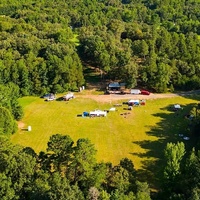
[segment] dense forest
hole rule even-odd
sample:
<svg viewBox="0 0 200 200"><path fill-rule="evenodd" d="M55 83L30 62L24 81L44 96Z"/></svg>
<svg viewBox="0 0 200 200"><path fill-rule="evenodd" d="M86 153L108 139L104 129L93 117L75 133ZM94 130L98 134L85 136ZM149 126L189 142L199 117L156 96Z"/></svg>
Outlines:
<svg viewBox="0 0 200 200"><path fill-rule="evenodd" d="M24 1L7 0L1 0L0 5L0 76L1 84L13 83L19 87L21 95L36 95L51 91L54 92L62 92L68 90L75 90L85 83L83 71L86 66L91 65L101 70L104 79L115 80L126 82L128 88L137 86L146 87L158 92L165 92L168 88L172 91L175 89L185 89L189 90L199 88L200 84L200 41L199 37L200 31L200 6L197 0L173 0L169 1L153 0L149 1L131 0L111 0L107 1L97 0L87 0L61 1L57 0L51 1L28 0Z"/></svg>
<svg viewBox="0 0 200 200"><path fill-rule="evenodd" d="M0 196L3 200L18 199L39 199L46 200L61 199L79 200L84 199L97 200L142 200L155 199L198 200L200 195L200 153L197 148L187 152L183 143L168 143L164 152L166 163L161 181L161 188L155 195L151 194L147 183L138 181L137 173L131 160L124 158L116 167L109 163L98 163L95 159L96 151L93 144L87 139L81 138L75 143L70 137L58 134L51 137L48 143L46 152L35 153L33 149L12 144L6 136L14 133L17 129L16 120L23 118L23 111L17 100L20 96L33 95L39 95L49 92L57 93L72 90L77 90L80 86L85 85L84 70L89 66L95 67L101 72L103 80L114 80L126 82L127 87L142 87L158 92L198 89L200 84L200 4L198 0L102 0L50 0L0 0L0 136L0 170ZM199 134L200 119L196 116L193 125L194 134Z"/></svg>

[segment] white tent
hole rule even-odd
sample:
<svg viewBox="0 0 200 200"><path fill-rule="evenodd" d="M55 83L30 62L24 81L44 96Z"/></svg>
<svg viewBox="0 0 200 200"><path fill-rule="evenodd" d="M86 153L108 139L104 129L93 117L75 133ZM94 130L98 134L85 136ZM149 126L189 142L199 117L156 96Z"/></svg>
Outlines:
<svg viewBox="0 0 200 200"><path fill-rule="evenodd" d="M112 107L108 110L111 111L116 111L116 108L114 107Z"/></svg>
<svg viewBox="0 0 200 200"><path fill-rule="evenodd" d="M139 105L140 100L129 100L128 103L138 103Z"/></svg>
<svg viewBox="0 0 200 200"><path fill-rule="evenodd" d="M181 109L181 106L179 104L175 104L174 107L176 109Z"/></svg>

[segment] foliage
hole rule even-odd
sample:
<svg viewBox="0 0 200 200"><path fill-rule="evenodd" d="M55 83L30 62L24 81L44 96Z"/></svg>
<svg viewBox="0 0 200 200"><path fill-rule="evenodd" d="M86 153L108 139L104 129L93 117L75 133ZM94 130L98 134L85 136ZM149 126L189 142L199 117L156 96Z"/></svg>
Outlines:
<svg viewBox="0 0 200 200"><path fill-rule="evenodd" d="M148 1L110 1L106 2L102 1L67 1L61 2L57 0L50 3L46 1L33 1L29 0L25 2L5 1L1 1L0 6L1 15L0 18L0 43L1 47L0 56L0 76L1 84L6 84L12 82L19 86L21 95L40 94L48 92L62 92L66 90L75 90L84 84L84 79L82 63L87 64L91 64L95 67L100 68L108 79L126 81L128 87L133 87L137 85L147 86L160 92L164 92L169 87L187 89L196 89L200 86L199 77L200 43L198 35L200 34L199 11L198 3L193 1L180 1L160 2L156 0ZM77 38L78 42L73 39Z"/></svg>
<svg viewBox="0 0 200 200"><path fill-rule="evenodd" d="M74 149L67 152L71 158L71 165L66 166L66 168L54 168L54 171L47 166L42 165L48 156L39 156L30 148L24 148L11 144L9 140L3 137L0 137L0 141L1 145L0 150L0 159L1 163L0 172L0 178L1 182L0 191L0 197L4 199L44 199L49 200L58 199L62 200L66 199L73 200L78 199L82 200L87 199L142 199L143 195L146 199L150 199L150 194L148 194L149 189L147 185L138 182L135 188L125 188L122 183L131 184L127 178L128 172L120 166L114 166L112 169L116 177L111 177L111 173L107 174L106 172L110 170L108 164L104 164L106 170L100 172L105 176L101 180L92 178L100 170L95 166L102 165L97 163L94 157L95 149L89 140L81 138L77 141L77 145L72 148ZM62 144L66 143L65 147L69 145L69 141L71 140L70 144L73 143L69 136L64 136L57 134L51 137L48 148L57 146L54 152L58 151L58 143ZM66 163L70 160L66 157L62 157L61 153L56 156L51 158L50 163L55 163L59 161ZM106 178L108 181L110 178L113 180L107 184L116 185L113 189L103 186ZM74 172L73 180L68 176L69 172ZM95 183L96 179L100 184ZM94 187L96 184L99 188ZM63 158L59 160L60 156ZM132 172L135 169L131 169Z"/></svg>
<svg viewBox="0 0 200 200"><path fill-rule="evenodd" d="M181 142L176 144L170 143L168 143L165 150L165 156L167 161L166 164L165 171L165 175L166 179L174 179L180 172L180 164L183 157L185 153L185 148L184 143Z"/></svg>
<svg viewBox="0 0 200 200"><path fill-rule="evenodd" d="M0 159L1 163L0 172L0 177L3 184L1 184L0 191L0 196L4 199L21 199L25 197L26 192L31 184L32 179L35 171L36 161L32 156L25 153L21 147L12 145L5 137L0 137Z"/></svg>
<svg viewBox="0 0 200 200"><path fill-rule="evenodd" d="M100 70L103 79L126 81L128 88L138 86L152 89L158 92L166 92L169 87L171 91L178 89L190 90L200 88L200 42L199 38L200 30L199 14L200 10L198 2L193 0L185 1L161 1L153 0L149 1L115 0L110 1L94 0L55 1L24 0L20 1L8 0L1 0L0 5L0 129L1 134L10 134L15 132L16 125L13 119L20 120L23 116L23 111L17 100L18 96L37 95L49 92L59 93L68 90L77 90L84 82L83 65L91 65ZM2 164L0 173L1 187L0 192L2 199L84 199L84 197L108 199L149 199L149 192L147 184L141 184L136 181L132 163L128 159L123 161L117 166L99 163L95 159L96 151L89 139L78 139L76 146L69 136L54 135L50 138L46 152L41 152L38 157L32 152L10 144L8 141L2 139L1 154L0 158ZM164 175L166 198L177 199L197 199L199 195L199 153L193 151L184 166L185 147L182 143L175 144L169 143L165 149L166 163ZM195 124L195 130L199 127L199 120L196 115ZM87 123L92 127L93 123Z"/></svg>
<svg viewBox="0 0 200 200"><path fill-rule="evenodd" d="M15 133L17 129L17 127L16 123L13 118L9 110L3 107L0 107L0 134L4 134L7 135Z"/></svg>

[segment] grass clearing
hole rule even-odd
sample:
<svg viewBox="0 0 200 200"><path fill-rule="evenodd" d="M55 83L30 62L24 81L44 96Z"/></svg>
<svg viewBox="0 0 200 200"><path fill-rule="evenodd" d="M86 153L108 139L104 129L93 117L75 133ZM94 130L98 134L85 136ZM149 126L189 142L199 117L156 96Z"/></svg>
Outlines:
<svg viewBox="0 0 200 200"><path fill-rule="evenodd" d="M189 109L197 103L199 97L194 99L190 98L178 97L163 99L148 100L145 106L134 107L132 111L122 109L127 106L118 107L116 112L109 112L107 117L97 118L77 117L78 114L82 114L83 111L90 111L96 109L108 109L113 106L109 103L100 103L90 99L82 98L81 96L67 102L65 101L56 101L46 102L42 99L35 97L25 97L20 99L20 104L24 106L25 115L22 121L25 127L32 126L32 132L19 129L17 133L13 135L11 139L13 143L31 147L37 152L46 151L46 146L50 136L57 133L64 134L68 134L75 142L80 138L89 138L94 143L97 150L97 157L98 161L112 162L114 164L118 164L121 158L127 157L132 160L142 179L149 179L154 186L157 177L161 171L163 152L167 142L172 142L183 141L178 135L180 133L185 135L189 135L188 126L188 121L183 116L188 113ZM184 107L178 114L171 111L170 106L177 103ZM194 141L186 141L186 145ZM131 114L119 115L126 112ZM122 104L122 101L117 102Z"/></svg>

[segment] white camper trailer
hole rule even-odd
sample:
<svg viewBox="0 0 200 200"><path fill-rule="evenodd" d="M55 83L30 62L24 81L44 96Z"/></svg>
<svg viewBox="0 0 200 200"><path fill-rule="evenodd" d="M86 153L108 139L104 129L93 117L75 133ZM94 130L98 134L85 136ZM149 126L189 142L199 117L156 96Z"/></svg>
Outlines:
<svg viewBox="0 0 200 200"><path fill-rule="evenodd" d="M93 110L95 111L91 111L89 114L90 117L102 117L100 116L104 117L107 116L107 112L105 111L97 110Z"/></svg>
<svg viewBox="0 0 200 200"><path fill-rule="evenodd" d="M70 92L70 93L67 94L63 96L63 100L68 101L69 101L69 100L74 98L74 94Z"/></svg>

